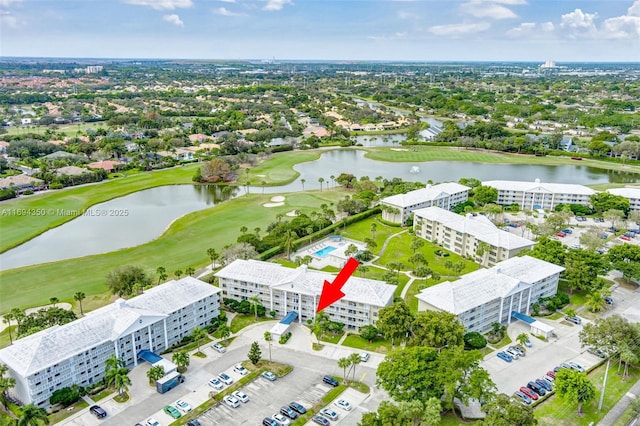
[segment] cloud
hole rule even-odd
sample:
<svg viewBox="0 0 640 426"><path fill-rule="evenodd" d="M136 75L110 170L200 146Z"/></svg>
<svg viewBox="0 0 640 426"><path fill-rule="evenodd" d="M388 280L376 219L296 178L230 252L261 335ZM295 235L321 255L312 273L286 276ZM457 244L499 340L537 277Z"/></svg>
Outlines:
<svg viewBox="0 0 640 426"><path fill-rule="evenodd" d="M212 11L216 14L224 16L232 17L241 16L245 16L244 14L236 12L234 12L230 10L225 7L219 7L215 9Z"/></svg>
<svg viewBox="0 0 640 426"><path fill-rule="evenodd" d="M626 15L610 18L604 21L601 28L601 32L604 37L612 39L640 39L640 0L636 0L629 8Z"/></svg>
<svg viewBox="0 0 640 426"><path fill-rule="evenodd" d="M184 26L184 23L177 14L168 14L170 15L165 15L163 16L163 20L172 24L179 26Z"/></svg>
<svg viewBox="0 0 640 426"><path fill-rule="evenodd" d="M509 5L509 6L526 4L526 0L471 0L460 5L459 8L462 13L478 18L488 18L497 20L517 18L517 15L510 9L503 5Z"/></svg>
<svg viewBox="0 0 640 426"><path fill-rule="evenodd" d="M0 11L0 23L3 27L10 28L17 28L19 25L18 19L8 11Z"/></svg>
<svg viewBox="0 0 640 426"><path fill-rule="evenodd" d="M419 19L419 17L417 14L410 12L402 11L398 11L397 13L397 17L400 19L406 20L415 19Z"/></svg>
<svg viewBox="0 0 640 426"><path fill-rule="evenodd" d="M293 4L292 0L267 0L267 4L263 7L263 10L270 11L278 11L284 8L284 6L289 5L293 5Z"/></svg>
<svg viewBox="0 0 640 426"><path fill-rule="evenodd" d="M236 0L217 0L224 3L236 3Z"/></svg>
<svg viewBox="0 0 640 426"><path fill-rule="evenodd" d="M193 6L193 0L124 0L124 4L125 3L133 5L144 6L150 7L156 10L172 10L182 8L189 8Z"/></svg>
<svg viewBox="0 0 640 426"><path fill-rule="evenodd" d="M441 36L451 36L453 37L466 35L481 32L488 30L491 26L491 24L486 22L481 22L477 23L465 23L459 24L439 25L430 27L429 30L433 34Z"/></svg>
<svg viewBox="0 0 640 426"><path fill-rule="evenodd" d="M525 22L512 29L507 31L506 34L508 37L517 38L527 37L528 38L541 36L552 32L555 28L554 24L551 22L538 23L534 22Z"/></svg>
<svg viewBox="0 0 640 426"><path fill-rule="evenodd" d="M21 2L23 0L0 0L0 7L5 8L10 6L13 4Z"/></svg>

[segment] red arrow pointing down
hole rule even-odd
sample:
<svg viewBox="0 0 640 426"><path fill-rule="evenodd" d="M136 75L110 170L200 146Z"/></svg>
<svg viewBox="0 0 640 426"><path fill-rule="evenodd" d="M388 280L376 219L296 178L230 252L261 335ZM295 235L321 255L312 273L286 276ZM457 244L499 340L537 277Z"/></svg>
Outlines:
<svg viewBox="0 0 640 426"><path fill-rule="evenodd" d="M317 312L319 312L344 297L345 295L341 290L344 285L349 278L355 271L359 264L357 260L353 258L349 258L347 262L331 284L325 279L322 292L318 303Z"/></svg>

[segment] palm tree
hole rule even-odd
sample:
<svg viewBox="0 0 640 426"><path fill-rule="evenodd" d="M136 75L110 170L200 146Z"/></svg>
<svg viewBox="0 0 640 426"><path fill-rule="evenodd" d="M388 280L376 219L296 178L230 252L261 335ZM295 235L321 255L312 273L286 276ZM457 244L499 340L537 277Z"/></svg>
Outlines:
<svg viewBox="0 0 640 426"><path fill-rule="evenodd" d="M302 185L302 189L304 192L304 185L306 182L306 180L305 179L301 179L300 181Z"/></svg>
<svg viewBox="0 0 640 426"><path fill-rule="evenodd" d="M197 327L192 330L191 335L197 343L198 352L200 352L200 343L201 339L205 336L205 330L199 327Z"/></svg>
<svg viewBox="0 0 640 426"><path fill-rule="evenodd" d="M231 334L231 330L230 326L226 324L223 324L219 326L218 331L219 336L223 339L227 339Z"/></svg>
<svg viewBox="0 0 640 426"><path fill-rule="evenodd" d="M489 254L490 254L491 246L487 243L483 241L479 242L478 247L476 250L476 254L482 258L481 263L482 266L486 266Z"/></svg>
<svg viewBox="0 0 640 426"><path fill-rule="evenodd" d="M253 296L249 298L249 301L252 302L252 306L254 309L255 318L254 321L257 321L257 310L258 306L260 303L260 298L256 295Z"/></svg>
<svg viewBox="0 0 640 426"><path fill-rule="evenodd" d="M363 278L367 277L366 276L366 272L368 272L369 268L369 267L363 264L360 264L357 269L361 272Z"/></svg>
<svg viewBox="0 0 640 426"><path fill-rule="evenodd" d="M293 245L293 243L298 237L298 236L294 230L288 229L285 233L285 244L287 248L287 258L291 257L290 256L290 251Z"/></svg>
<svg viewBox="0 0 640 426"><path fill-rule="evenodd" d="M184 351L179 351L174 353L172 356L172 360L178 367L178 369L180 373L184 373L187 369L187 368L190 364L190 357L188 352L183 350Z"/></svg>
<svg viewBox="0 0 640 426"><path fill-rule="evenodd" d="M191 276L195 274L195 269L192 267L187 267L185 270L186 277L187 276Z"/></svg>
<svg viewBox="0 0 640 426"><path fill-rule="evenodd" d="M127 391L132 382L128 375L128 369L124 368L120 368L122 369L118 369L117 373L114 378L114 384L118 392L121 398Z"/></svg>
<svg viewBox="0 0 640 426"><path fill-rule="evenodd" d="M255 229L254 227L254 232L256 236L256 237L260 238L259 233L260 235L261 229L260 227L256 227Z"/></svg>
<svg viewBox="0 0 640 426"><path fill-rule="evenodd" d="M519 344L524 347L526 342L529 340L529 337L527 333L522 333L518 335L516 339Z"/></svg>
<svg viewBox="0 0 640 426"><path fill-rule="evenodd" d="M167 273L166 272L166 268L162 266L159 266L156 271L158 275L158 285L163 281L165 281L168 277Z"/></svg>
<svg viewBox="0 0 640 426"><path fill-rule="evenodd" d="M105 372L107 372L114 369L120 368L125 366L124 361L118 358L114 355L112 354L110 357L105 360Z"/></svg>
<svg viewBox="0 0 640 426"><path fill-rule="evenodd" d="M271 349L272 335L269 331L265 331L264 334L264 340L268 342L269 352L269 358L270 362L272 361L271 354Z"/></svg>
<svg viewBox="0 0 640 426"><path fill-rule="evenodd" d="M7 397L7 393L10 389L14 387L16 383L15 379L11 377L4 377L8 370L8 367L4 364L0 364L0 397L4 406L6 410L9 410L8 405Z"/></svg>
<svg viewBox="0 0 640 426"><path fill-rule="evenodd" d="M606 306L606 302L602 296L601 291L596 290L586 295L585 301L585 305L593 312L598 312L602 310Z"/></svg>
<svg viewBox="0 0 640 426"><path fill-rule="evenodd" d="M164 367L160 365L156 365L158 366L152 366L147 372L147 376L149 380L149 385L153 385L160 379L165 375Z"/></svg>
<svg viewBox="0 0 640 426"><path fill-rule="evenodd" d="M333 186L335 187L335 175L331 175L330 177L332 182L333 182Z"/></svg>
<svg viewBox="0 0 640 426"><path fill-rule="evenodd" d="M18 426L33 426L48 425L50 422L45 410L41 408L37 407L32 404L28 404L22 408L22 412L20 417L15 424Z"/></svg>
<svg viewBox="0 0 640 426"><path fill-rule="evenodd" d="M210 259L211 259L212 263L212 269L216 268L215 267L215 262L219 257L219 255L214 248L210 248L208 249L207 250L207 254Z"/></svg>
<svg viewBox="0 0 640 426"><path fill-rule="evenodd" d="M355 381L356 366L362 361L361 357L359 353L352 353L349 357L349 358L353 372L353 381Z"/></svg>
<svg viewBox="0 0 640 426"><path fill-rule="evenodd" d="M8 325L7 328L10 338L10 344L12 344L12 343L11 322L14 318L12 313L10 312L3 316L3 322Z"/></svg>
<svg viewBox="0 0 640 426"><path fill-rule="evenodd" d="M175 274L176 278L181 279L179 278L183 275L183 271L179 269L175 271L174 272L174 276Z"/></svg>
<svg viewBox="0 0 640 426"><path fill-rule="evenodd" d="M52 307L56 307L56 305L59 301L60 300L56 297L51 297L50 299L50 303L54 306Z"/></svg>
<svg viewBox="0 0 640 426"><path fill-rule="evenodd" d="M245 226L242 226L240 229L240 231L243 235L246 234L246 233L248 230L249 229Z"/></svg>
<svg viewBox="0 0 640 426"><path fill-rule="evenodd" d="M371 239L374 240L375 240L375 237L377 228L377 224L374 222L375 223L371 223L370 227L371 235Z"/></svg>
<svg viewBox="0 0 640 426"><path fill-rule="evenodd" d="M346 384L347 377L346 374L346 369L350 367L351 365L351 359L348 357L344 357L339 359L337 363L338 367L343 369L343 378Z"/></svg>
<svg viewBox="0 0 640 426"><path fill-rule="evenodd" d="M80 291L81 292L76 292L74 295L74 300L76 300L79 304L80 309L81 311L81 315L83 315L83 312L82 299L83 301L86 297L85 293Z"/></svg>
<svg viewBox="0 0 640 426"><path fill-rule="evenodd" d="M324 181L324 178L320 177L318 180L318 181L320 184L320 192L322 192L322 185Z"/></svg>

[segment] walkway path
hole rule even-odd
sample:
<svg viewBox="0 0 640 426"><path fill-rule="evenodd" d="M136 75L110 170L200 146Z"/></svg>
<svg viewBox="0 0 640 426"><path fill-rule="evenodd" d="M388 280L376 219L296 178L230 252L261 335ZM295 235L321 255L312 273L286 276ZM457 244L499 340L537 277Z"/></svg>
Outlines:
<svg viewBox="0 0 640 426"><path fill-rule="evenodd" d="M402 231L391 235L385 240L381 249L380 250L379 254L370 261L373 262L378 259L382 257L387 246L391 239L395 237L404 233L408 232L408 229L406 229Z"/></svg>
<svg viewBox="0 0 640 426"><path fill-rule="evenodd" d="M601 420L598 424L600 426L609 426L613 425L629 406L633 399L640 397L640 381L638 381L616 404Z"/></svg>

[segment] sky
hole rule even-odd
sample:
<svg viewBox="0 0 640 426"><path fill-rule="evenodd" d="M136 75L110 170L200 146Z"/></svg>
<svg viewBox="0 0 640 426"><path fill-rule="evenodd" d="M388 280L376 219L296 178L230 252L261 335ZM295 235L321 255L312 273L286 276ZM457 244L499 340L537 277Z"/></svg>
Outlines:
<svg viewBox="0 0 640 426"><path fill-rule="evenodd" d="M414 61L479 61L640 62L640 0L297 0L0 0L0 56L32 57L131 58L353 60Z"/></svg>

